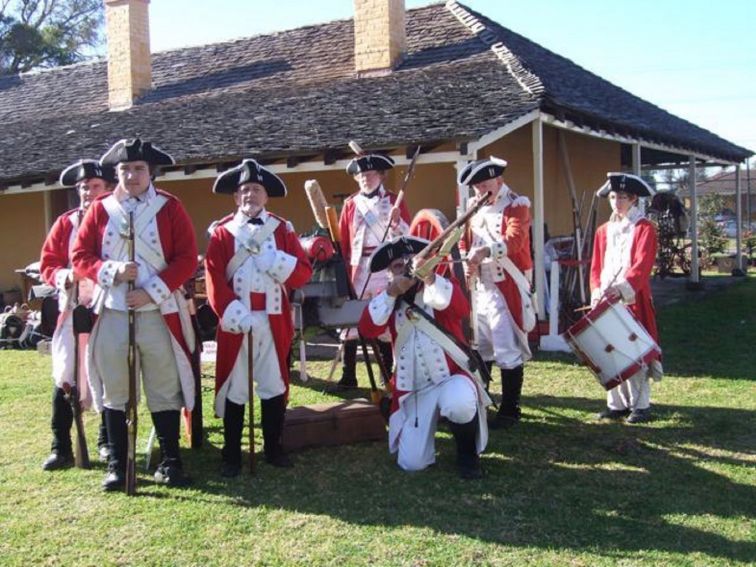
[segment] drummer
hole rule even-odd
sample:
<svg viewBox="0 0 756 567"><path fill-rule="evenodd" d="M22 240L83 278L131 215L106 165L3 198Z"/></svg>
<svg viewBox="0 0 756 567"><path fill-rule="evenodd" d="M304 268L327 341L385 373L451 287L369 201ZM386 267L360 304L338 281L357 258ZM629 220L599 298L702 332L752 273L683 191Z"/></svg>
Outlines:
<svg viewBox="0 0 756 567"><path fill-rule="evenodd" d="M607 173L608 181L596 192L599 197L608 197L612 212L609 221L598 228L595 235L590 277L591 305L596 306L602 298L622 300L655 341L659 343L650 283L650 275L655 262L657 246L657 235L655 227L644 215L639 206L639 197L651 197L656 193L644 180L637 176L623 173ZM607 392L607 408L597 416L601 419L624 419L628 423L639 423L648 421L651 416L650 393L650 379L660 380L663 374L661 360L657 358L626 381Z"/></svg>

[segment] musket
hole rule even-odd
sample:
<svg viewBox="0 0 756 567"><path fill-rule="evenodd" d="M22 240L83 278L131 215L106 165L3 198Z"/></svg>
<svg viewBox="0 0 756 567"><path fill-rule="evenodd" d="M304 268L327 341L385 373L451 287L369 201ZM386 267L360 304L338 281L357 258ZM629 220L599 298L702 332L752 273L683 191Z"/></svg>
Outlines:
<svg viewBox="0 0 756 567"><path fill-rule="evenodd" d="M135 309L129 306L128 311L128 391L129 397L126 412L128 443L126 465L126 474L125 491L127 495L136 495L136 454L137 432L137 387L136 364ZM132 210L129 214L128 225L128 256L131 263L135 263L135 248L134 215ZM128 282L128 292L134 291L135 287L134 279Z"/></svg>
<svg viewBox="0 0 756 567"><path fill-rule="evenodd" d="M249 439L249 471L250 475L254 475L256 466L255 453L254 430L254 390L253 337L253 333L251 329L247 336L248 341L247 358L248 373L247 371L248 383L249 411L249 427L248 431Z"/></svg>
<svg viewBox="0 0 756 567"><path fill-rule="evenodd" d="M88 470L91 466L88 451L79 396L80 391L79 382L80 375L79 358L79 336L74 315L74 311L78 307L79 297L79 286L78 281L73 281L72 300L73 309L71 314L72 322L72 328L74 343L73 384L69 393L68 391L68 399L72 409L76 431L76 442L74 448L74 458L76 467ZM79 227L81 224L81 209L78 214L79 216Z"/></svg>

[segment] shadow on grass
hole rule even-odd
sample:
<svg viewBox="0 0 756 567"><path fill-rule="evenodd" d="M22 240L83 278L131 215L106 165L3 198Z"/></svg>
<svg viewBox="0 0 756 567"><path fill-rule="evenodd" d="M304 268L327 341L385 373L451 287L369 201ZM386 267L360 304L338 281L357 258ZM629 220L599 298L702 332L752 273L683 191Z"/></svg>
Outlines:
<svg viewBox="0 0 756 567"><path fill-rule="evenodd" d="M733 561L756 561L756 543L718 534L753 518L756 507L756 489L708 469L718 466L746 466L754 461L721 452L747 453L754 448L754 415L750 411L709 407L655 406L656 421L641 427L593 421L596 400L542 396L525 398L526 416L515 430L493 432L483 461L487 478L467 483L457 478L454 465L454 443L443 427L437 438L438 463L424 472L411 474L399 470L382 442L307 451L294 455L294 469L276 469L259 460L257 475L225 480L218 476L219 449L207 444L203 450L186 454L196 481L193 491L176 497L197 499L197 491L225 495L233 505L279 509L333 517L360 526L414 526L510 546L587 551L613 557L635 552L700 553ZM720 524L708 530L712 521Z"/></svg>

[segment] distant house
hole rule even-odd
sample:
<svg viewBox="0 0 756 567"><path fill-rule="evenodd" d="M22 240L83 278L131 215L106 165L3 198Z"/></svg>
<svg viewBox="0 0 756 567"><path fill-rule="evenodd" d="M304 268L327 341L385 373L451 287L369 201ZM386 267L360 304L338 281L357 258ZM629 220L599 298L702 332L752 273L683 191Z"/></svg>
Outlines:
<svg viewBox="0 0 756 567"><path fill-rule="evenodd" d="M412 211L432 206L451 216L467 194L455 185L456 171L473 158L494 155L507 159L506 183L533 201L535 265L543 276L544 224L552 235L572 233L570 185L579 201L603 183L606 171L635 170L663 163L735 164L753 153L652 105L455 1L405 11L403 0L355 0L355 18L210 45L150 53L147 0L106 0L108 60L0 78L0 240L5 244L0 266L0 290L17 285L12 270L35 260L48 225L71 204L55 182L61 169L78 157L98 157L116 140L141 134L174 155L179 165L165 171L156 184L182 198L194 220L201 247L205 245L205 226L233 208L230 199L209 194L216 172L252 155L283 176L291 195L270 205L304 231L314 224L302 188L305 179L317 177L328 198L338 204L337 195L355 190L344 169L349 158L348 141L354 139L366 148L391 153L398 163L387 184L395 189L401 182L412 151L418 144L423 149L406 199Z"/></svg>
<svg viewBox="0 0 756 567"><path fill-rule="evenodd" d="M698 198L711 194L718 194L724 196L724 207L734 214L736 207L736 171L724 171L696 185L696 191ZM743 218L747 220L749 212L752 216L751 220L756 220L756 168L749 171L740 170L740 177L741 203ZM686 188L679 193L686 200L686 207L690 200L690 195ZM750 195L750 209L749 206L749 179L751 188Z"/></svg>

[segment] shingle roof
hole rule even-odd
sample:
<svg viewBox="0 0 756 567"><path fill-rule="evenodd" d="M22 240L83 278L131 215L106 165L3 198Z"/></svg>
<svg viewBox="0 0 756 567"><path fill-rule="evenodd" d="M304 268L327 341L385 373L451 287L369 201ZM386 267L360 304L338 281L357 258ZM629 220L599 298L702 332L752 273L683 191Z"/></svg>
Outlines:
<svg viewBox="0 0 756 567"><path fill-rule="evenodd" d="M382 77L360 78L354 74L352 19L210 45L166 51L153 55L153 89L128 111L108 112L106 63L99 61L0 79L0 183L53 176L77 157L99 157L115 139L137 135L156 141L182 164L232 160L251 155L259 157L314 153L344 147L351 138L368 147L391 147L448 140L473 140L537 108L554 108L663 141L679 143L721 157L746 156L749 152L660 110L501 26L482 18L514 55L544 88L542 92L524 90L516 72L506 66L441 3L407 12L407 56L396 71Z"/></svg>

